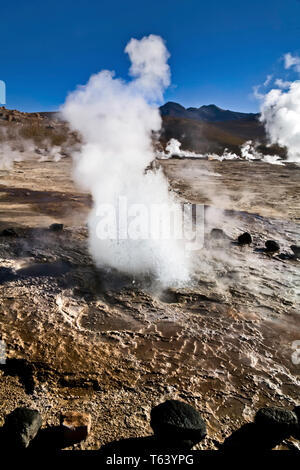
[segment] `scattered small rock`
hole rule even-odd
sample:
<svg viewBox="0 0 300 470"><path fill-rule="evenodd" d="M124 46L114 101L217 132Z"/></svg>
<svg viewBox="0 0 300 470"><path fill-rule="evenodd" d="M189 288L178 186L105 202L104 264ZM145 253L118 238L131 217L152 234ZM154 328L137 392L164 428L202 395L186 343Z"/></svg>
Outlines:
<svg viewBox="0 0 300 470"><path fill-rule="evenodd" d="M63 434L64 439L68 445L74 444L86 439L90 432L91 426L91 415L87 413L75 411L67 411L62 413L60 417L60 424L62 428Z"/></svg>
<svg viewBox="0 0 300 470"><path fill-rule="evenodd" d="M6 417L4 425L3 430L7 443L9 447L21 449L23 448L27 448L31 440L35 437L39 430L42 424L42 420L39 412L36 410L21 407L17 408Z"/></svg>
<svg viewBox="0 0 300 470"><path fill-rule="evenodd" d="M277 241L271 240L267 240L265 243L267 253L268 252L276 252L280 250L280 246Z"/></svg>
<svg viewBox="0 0 300 470"><path fill-rule="evenodd" d="M15 279L16 275L14 271L10 268L4 267L0 267L0 284L11 281L11 280Z"/></svg>
<svg viewBox="0 0 300 470"><path fill-rule="evenodd" d="M2 231L0 235L2 236L9 237L13 237L17 238L18 237L18 233L14 230L16 229L11 228L7 228L3 230Z"/></svg>
<svg viewBox="0 0 300 470"><path fill-rule="evenodd" d="M203 439L206 435L206 425L199 412L190 405L186 403L176 400L167 400L167 401L153 408L151 412L151 426L157 438L163 441L171 443L173 448L175 442L179 446L185 446L190 448Z"/></svg>
<svg viewBox="0 0 300 470"><path fill-rule="evenodd" d="M54 232L64 231L63 230L64 225L62 224L56 223L54 223L49 226L49 230L53 231Z"/></svg>
<svg viewBox="0 0 300 470"><path fill-rule="evenodd" d="M300 257L300 246L298 245L291 245L290 247L293 252L295 257L297 258Z"/></svg>
<svg viewBox="0 0 300 470"><path fill-rule="evenodd" d="M242 245L251 244L252 242L252 237L250 233L246 232L242 233L244 234L239 235L238 239L238 243Z"/></svg>

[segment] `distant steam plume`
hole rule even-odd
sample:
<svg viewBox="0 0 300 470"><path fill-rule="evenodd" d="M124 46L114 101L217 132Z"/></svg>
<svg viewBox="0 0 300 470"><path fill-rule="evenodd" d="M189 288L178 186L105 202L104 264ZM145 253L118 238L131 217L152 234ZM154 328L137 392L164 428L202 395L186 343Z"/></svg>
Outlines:
<svg viewBox="0 0 300 470"><path fill-rule="evenodd" d="M128 83L115 77L114 72L104 70L92 76L86 85L79 87L68 96L62 109L62 113L73 129L79 131L83 140L82 150L75 155L75 180L90 191L93 197L94 205L89 217L89 242L90 250L97 265L101 267L108 266L133 275L151 275L164 284L181 283L189 279L189 265L182 241L175 238L167 239L143 237L133 240L124 236L124 227L119 224L115 233L114 228L114 217L107 214L104 208L115 207L117 211L125 211L124 206L120 209L120 198L129 209L128 216L122 219L125 226L128 222L131 216L139 215L139 211L150 213L154 204L164 208L164 214L151 217L151 226L159 226L163 219L177 212L177 206L174 197L169 191L167 181L162 171L146 170L154 159L154 152L152 142L153 134L161 129L161 118L156 104L162 99L163 92L170 82L170 70L167 62L169 54L162 39L158 36L151 35L140 40L131 39L125 50L131 61L130 74L133 78ZM106 238L99 235L99 220L107 219L107 229L111 236ZM147 220L139 226L141 231L146 230Z"/></svg>
<svg viewBox="0 0 300 470"><path fill-rule="evenodd" d="M265 125L268 137L271 143L286 147L289 161L300 162L300 80L291 82L278 79L274 83L280 88L273 89L266 94L259 97L262 99L261 112L261 120ZM296 73L300 73L300 58L289 53L284 56L285 69L292 68Z"/></svg>

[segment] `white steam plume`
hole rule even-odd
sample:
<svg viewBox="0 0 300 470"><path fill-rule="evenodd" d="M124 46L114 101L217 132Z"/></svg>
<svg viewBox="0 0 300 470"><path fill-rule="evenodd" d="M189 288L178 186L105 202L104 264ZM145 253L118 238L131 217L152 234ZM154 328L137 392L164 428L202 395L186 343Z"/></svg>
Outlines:
<svg viewBox="0 0 300 470"><path fill-rule="evenodd" d="M170 69L167 61L170 55L161 38L155 35L150 35L139 40L132 38L125 48L125 52L128 53L131 62L130 75L136 79L130 85L140 92L142 97L143 96L153 100L163 100L163 90L168 87L170 83Z"/></svg>
<svg viewBox="0 0 300 470"><path fill-rule="evenodd" d="M99 238L97 231L100 214L106 203L118 209L120 197L126 198L127 207L136 207L135 215L139 213L139 205L150 210L155 203L165 208L167 217L178 208L173 196L169 191L167 181L162 171L144 171L154 159L152 140L153 132L158 132L161 127L161 117L155 104L161 100L163 92L170 82L170 71L167 62L169 54L162 39L158 36L151 35L140 40L131 39L125 50L129 55L131 62L130 73L133 78L128 83L114 77L114 72L105 70L93 75L85 86L81 86L68 96L61 112L74 130L80 131L83 141L81 151L75 155L75 180L92 193L94 205L89 217L89 248L98 267L108 266L133 275L151 275L166 285L186 282L189 278L188 262L182 241L173 238L164 240L149 238L135 240L123 238L119 229L116 240L113 232L111 239ZM161 215L150 221L154 225L161 223ZM114 225L111 219L107 221L108 231ZM147 222L140 228L146 230Z"/></svg>
<svg viewBox="0 0 300 470"><path fill-rule="evenodd" d="M300 79L293 82L285 82L279 79L274 82L281 89L273 89L261 97L263 99L261 107L261 120L265 125L266 131L269 139L272 144L277 144L287 148L288 161L300 162ZM298 73L300 73L300 58L292 55L289 53L284 56L285 66L286 69L292 68Z"/></svg>
<svg viewBox="0 0 300 470"><path fill-rule="evenodd" d="M168 159L173 157L188 158L193 158L215 160L221 161L226 160L245 160L249 161L256 160L260 160L267 163L279 165L285 165L282 162L280 157L276 155L265 155L258 151L255 144L250 140L241 145L240 150L241 155L240 156L235 153L228 151L228 149L224 149L222 155L220 155L213 153L198 154L194 152L186 150L181 150L181 142L174 138L171 138L167 144L165 150L165 152L161 151L156 151L156 157L159 159Z"/></svg>

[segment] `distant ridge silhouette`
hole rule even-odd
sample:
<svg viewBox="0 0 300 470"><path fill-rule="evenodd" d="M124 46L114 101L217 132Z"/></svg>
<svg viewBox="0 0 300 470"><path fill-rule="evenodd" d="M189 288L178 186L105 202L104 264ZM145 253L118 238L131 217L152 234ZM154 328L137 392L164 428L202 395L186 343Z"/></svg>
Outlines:
<svg viewBox="0 0 300 470"><path fill-rule="evenodd" d="M240 120L255 121L259 119L259 114L238 112L227 110L222 109L217 106L213 104L208 105L204 105L198 108L191 107L187 108L184 107L178 103L172 102L168 102L159 108L162 116L168 116L180 118L191 119L199 121L214 122L220 122Z"/></svg>

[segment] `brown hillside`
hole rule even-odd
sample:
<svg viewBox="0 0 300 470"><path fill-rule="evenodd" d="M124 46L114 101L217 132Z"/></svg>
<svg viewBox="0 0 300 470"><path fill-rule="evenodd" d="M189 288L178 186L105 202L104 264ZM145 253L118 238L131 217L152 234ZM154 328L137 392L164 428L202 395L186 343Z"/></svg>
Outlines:
<svg viewBox="0 0 300 470"><path fill-rule="evenodd" d="M164 145L170 138L177 138L182 144L182 149L191 150L200 153L212 152L221 153L226 148L234 152L239 152L239 148L245 141L250 140L265 142L265 133L262 124L257 121L238 121L216 122L212 123L208 122L164 116L163 119L163 128L161 136L161 140Z"/></svg>

